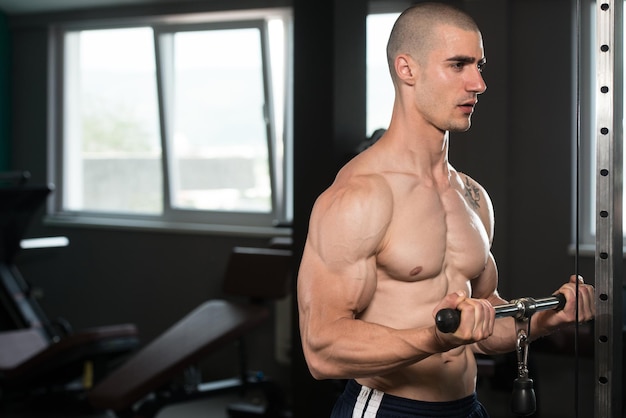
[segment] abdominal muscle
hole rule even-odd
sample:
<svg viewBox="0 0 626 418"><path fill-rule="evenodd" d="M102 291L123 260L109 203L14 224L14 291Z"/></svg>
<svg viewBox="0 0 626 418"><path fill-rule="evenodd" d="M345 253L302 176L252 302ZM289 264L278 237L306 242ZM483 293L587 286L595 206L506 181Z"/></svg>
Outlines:
<svg viewBox="0 0 626 418"><path fill-rule="evenodd" d="M437 303L450 291L464 290L471 296L470 280L456 268L443 268L438 274L432 275L438 269L428 263L422 263L423 268L421 272L412 277L396 275L393 269L379 267L377 271L377 289L366 309L358 315L358 319L397 329L416 329L434 326L434 310ZM408 366L383 375L356 379L360 384L393 395L410 399L433 402L451 401L467 397L475 391L477 367L471 345L464 345L442 353L437 353ZM454 263L469 268L470 261L464 259L465 263ZM481 264L477 261L475 274ZM402 271L411 269L400 269L395 272ZM395 266L402 265L396 261Z"/></svg>
<svg viewBox="0 0 626 418"><path fill-rule="evenodd" d="M397 371L381 376L357 379L358 384L379 390L387 394L420 401L437 402L451 401L467 397L475 391L476 371L477 370L474 355L470 347L462 346L444 353L435 354L417 363Z"/></svg>

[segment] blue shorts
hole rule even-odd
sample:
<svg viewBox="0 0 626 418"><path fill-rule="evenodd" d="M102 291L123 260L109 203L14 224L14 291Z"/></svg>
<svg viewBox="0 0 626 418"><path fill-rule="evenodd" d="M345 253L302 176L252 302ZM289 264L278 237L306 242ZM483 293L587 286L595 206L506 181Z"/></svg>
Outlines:
<svg viewBox="0 0 626 418"><path fill-rule="evenodd" d="M458 400L446 402L429 402L413 400L386 394L380 391L362 386L353 380L347 382L345 390L336 403L330 418L490 418L482 404L478 402L476 394Z"/></svg>

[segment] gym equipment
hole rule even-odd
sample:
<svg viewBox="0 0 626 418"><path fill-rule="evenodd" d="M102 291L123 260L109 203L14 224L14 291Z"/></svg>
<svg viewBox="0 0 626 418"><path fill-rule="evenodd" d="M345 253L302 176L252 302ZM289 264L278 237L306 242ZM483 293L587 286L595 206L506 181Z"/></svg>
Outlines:
<svg viewBox="0 0 626 418"><path fill-rule="evenodd" d="M596 64L595 84L595 111L596 158L595 181L596 197L595 213L596 217L595 268L596 315L595 324L595 371L594 418L616 418L624 416L623 401L623 340L624 324L622 320L624 311L622 295L623 289L623 198L623 119L624 105L623 101L624 41L624 5L622 1L606 0L595 2L596 30L595 44L591 46Z"/></svg>
<svg viewBox="0 0 626 418"><path fill-rule="evenodd" d="M224 294L245 297L248 301L218 299L206 301L140 350L88 392L88 400L96 408L112 411L119 417L153 417L164 406L201 397L227 390L239 390L242 394L253 387L261 388L266 401L262 404L237 403L230 406L228 411L231 417L246 417L251 416L278 417L281 412L282 396L278 387L258 373L250 374L247 367L244 336L270 317L270 308L262 302L282 298L288 295L292 252L285 249L234 247L229 258L223 284ZM194 368L197 362L225 345L238 343L240 372L237 377L213 382L202 382L198 373ZM188 377L182 387L173 383L175 379L186 373Z"/></svg>
<svg viewBox="0 0 626 418"><path fill-rule="evenodd" d="M529 297L512 300L510 303L494 306L496 318L511 317L521 320L529 319L535 312L554 309L561 310L565 304L565 297L560 293L554 296L538 299L534 299ZM460 311L453 309L443 309L437 312L435 319L437 327L441 332L450 333L455 332L460 323Z"/></svg>
<svg viewBox="0 0 626 418"><path fill-rule="evenodd" d="M528 356L530 341L530 318L536 312L553 309L560 310L565 306L565 296L560 293L554 296L538 299L534 299L529 297L512 300L511 303L494 306L496 318L509 317L514 317L517 331L516 350L518 360L517 364L518 376L514 382L511 403L511 411L517 416L531 416L536 410L536 399L533 384L533 380L529 378L528 361ZM442 333L454 333L460 324L461 311L454 309L443 309L438 311L435 318L436 326Z"/></svg>
<svg viewBox="0 0 626 418"><path fill-rule="evenodd" d="M30 186L26 184L30 176L27 171L0 174L0 379L0 390L3 400L14 397L29 397L42 392L47 394L56 393L81 392L87 389L106 372L111 362L137 348L139 344L137 329L132 323L100 327L74 332L67 321L49 319L37 301L36 292L21 275L15 263L15 257L21 249L20 245L25 232L36 211L41 207L53 189L52 185L40 186Z"/></svg>

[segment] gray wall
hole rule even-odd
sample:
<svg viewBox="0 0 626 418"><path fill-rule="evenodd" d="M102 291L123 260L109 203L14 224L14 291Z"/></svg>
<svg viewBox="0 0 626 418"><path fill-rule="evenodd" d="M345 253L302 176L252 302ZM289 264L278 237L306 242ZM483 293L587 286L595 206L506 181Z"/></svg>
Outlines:
<svg viewBox="0 0 626 418"><path fill-rule="evenodd" d="M451 161L459 170L467 172L488 189L497 213L494 249L501 275L500 290L505 298L549 295L573 272L574 260L568 252L571 218L572 99L571 90L571 0L467 0L463 3L483 28L488 65L484 74L489 89L481 98L470 132L452 136ZM44 227L37 221L31 233L35 235L67 235L72 243L68 248L22 255L19 266L26 277L45 289L44 306L52 316L63 315L77 327L134 321L140 328L144 341L149 341L202 300L219 295L219 281L229 249L232 245L252 244L267 245L267 239L79 228ZM361 1L294 0L296 40L295 53L295 197L294 246L298 257L302 250L310 208L315 197L331 182L338 167L365 134L364 71L359 71L358 61L364 64L364 47L357 39L364 38L363 18L368 11ZM11 33L11 74L12 168L32 170L34 182L46 180L46 28L35 23L46 19L39 16L34 23L14 18ZM323 416L336 390L335 382L312 381L297 349L291 376L297 418ZM287 372L273 363L270 346L260 344L254 354L257 359L253 367ZM571 406L571 392L566 385L561 393L549 398L539 396L539 401ZM593 279L593 258L582 258L580 272L588 278ZM572 385L571 373L565 366L555 382ZM298 334L294 327L294 342L299 349ZM209 360L214 367L228 362ZM587 391L581 397L593 396Z"/></svg>

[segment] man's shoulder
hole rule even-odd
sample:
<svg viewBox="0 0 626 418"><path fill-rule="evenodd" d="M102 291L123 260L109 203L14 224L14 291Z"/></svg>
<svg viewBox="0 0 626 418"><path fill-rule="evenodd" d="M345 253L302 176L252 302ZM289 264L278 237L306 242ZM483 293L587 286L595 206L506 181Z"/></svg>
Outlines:
<svg viewBox="0 0 626 418"><path fill-rule="evenodd" d="M383 173L371 169L365 165L361 164L348 164L340 171L332 185L324 192L335 196L340 195L356 199L375 199L389 197L391 190L389 183Z"/></svg>
<svg viewBox="0 0 626 418"><path fill-rule="evenodd" d="M476 189L482 193L486 193L485 189L477 180L473 178L469 175L463 172L455 171L457 170L452 169L452 171L455 175L459 183L465 188L471 188Z"/></svg>
<svg viewBox="0 0 626 418"><path fill-rule="evenodd" d="M355 217L371 215L375 213L382 215L391 213L393 201L392 190L384 176L374 172L356 170L346 166L337 176L334 182L317 199L315 205L316 213L321 211L327 214L334 213L342 216Z"/></svg>
<svg viewBox="0 0 626 418"><path fill-rule="evenodd" d="M493 237L494 219L494 213L493 204L489 195L484 187L477 181L465 173L457 172L456 173L459 183L467 200L480 216L491 238Z"/></svg>

